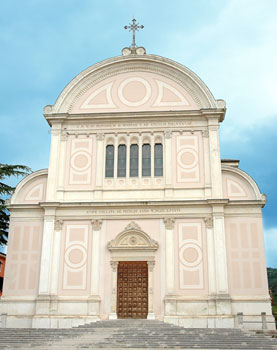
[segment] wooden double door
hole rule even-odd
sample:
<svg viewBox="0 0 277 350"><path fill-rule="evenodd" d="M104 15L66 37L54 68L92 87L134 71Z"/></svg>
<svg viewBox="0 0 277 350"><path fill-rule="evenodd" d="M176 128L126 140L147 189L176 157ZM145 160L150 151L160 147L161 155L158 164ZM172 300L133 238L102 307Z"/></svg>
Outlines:
<svg viewBox="0 0 277 350"><path fill-rule="evenodd" d="M147 318L148 310L148 266L146 261L133 261L129 262L119 262L118 267L117 290L117 314L118 318Z"/></svg>

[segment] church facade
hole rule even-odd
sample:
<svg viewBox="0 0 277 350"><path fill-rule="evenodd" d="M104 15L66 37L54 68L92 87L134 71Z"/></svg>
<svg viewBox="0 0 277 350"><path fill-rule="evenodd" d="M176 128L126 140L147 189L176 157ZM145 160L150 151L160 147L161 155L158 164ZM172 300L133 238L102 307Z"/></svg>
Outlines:
<svg viewBox="0 0 277 350"><path fill-rule="evenodd" d="M253 179L238 167L238 161L220 159L219 140L219 124L225 117L225 101L215 99L207 87L198 76L187 68L167 58L146 54L144 47L122 49L122 56L109 59L94 65L77 75L63 90L54 105L44 107L44 115L51 128L51 144L49 168L32 173L20 182L8 205L11 217L5 281L0 306L3 324L8 327L39 327L54 328L71 327L101 319L140 318L156 319L188 327L233 328L240 324L238 313L243 313L244 327L261 329L263 312L269 328L273 328L271 308L266 273L261 210L267 200Z"/></svg>

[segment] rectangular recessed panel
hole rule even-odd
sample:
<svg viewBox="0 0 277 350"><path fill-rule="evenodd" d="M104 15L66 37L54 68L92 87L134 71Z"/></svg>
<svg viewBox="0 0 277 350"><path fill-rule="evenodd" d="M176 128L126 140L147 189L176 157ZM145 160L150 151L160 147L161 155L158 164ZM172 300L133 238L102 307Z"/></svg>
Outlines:
<svg viewBox="0 0 277 350"><path fill-rule="evenodd" d="M119 262L118 268L117 291L117 314L118 318L147 318L148 310L148 267L147 262Z"/></svg>

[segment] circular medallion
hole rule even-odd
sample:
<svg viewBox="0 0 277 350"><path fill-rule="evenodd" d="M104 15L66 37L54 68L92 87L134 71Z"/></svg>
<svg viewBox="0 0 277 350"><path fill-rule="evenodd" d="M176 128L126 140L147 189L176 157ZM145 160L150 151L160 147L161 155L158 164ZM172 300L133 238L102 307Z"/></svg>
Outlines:
<svg viewBox="0 0 277 350"><path fill-rule="evenodd" d="M69 267L74 268L79 268L83 266L86 263L87 259L87 254L86 250L83 246L76 244L67 248L66 252L65 253L65 262Z"/></svg>
<svg viewBox="0 0 277 350"><path fill-rule="evenodd" d="M72 156L71 161L71 166L77 171L83 171L88 169L91 164L91 158L89 154L87 152L83 151L80 151L78 152Z"/></svg>
<svg viewBox="0 0 277 350"><path fill-rule="evenodd" d="M193 243L188 243L190 244L186 244L180 249L179 254L180 261L181 261L183 265L191 267L197 266L202 260L202 252L200 248L197 244Z"/></svg>
<svg viewBox="0 0 277 350"><path fill-rule="evenodd" d="M198 161L198 155L194 150L190 149L184 149L180 151L177 156L178 165L183 168L185 169L189 169L194 167L197 165Z"/></svg>
<svg viewBox="0 0 277 350"><path fill-rule="evenodd" d="M139 77L132 77L134 78L129 78L123 81L120 85L118 91L118 95L121 102L128 106L132 107L136 107L140 106L144 104L149 100L151 93L151 87L149 83L144 79Z"/></svg>

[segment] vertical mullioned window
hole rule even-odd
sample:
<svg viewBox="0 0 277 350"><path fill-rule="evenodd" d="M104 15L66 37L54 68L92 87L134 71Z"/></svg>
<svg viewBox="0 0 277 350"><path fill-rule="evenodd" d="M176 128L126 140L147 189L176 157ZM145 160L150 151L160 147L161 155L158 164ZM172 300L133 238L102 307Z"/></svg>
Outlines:
<svg viewBox="0 0 277 350"><path fill-rule="evenodd" d="M138 145L136 144L132 144L130 147L130 177L137 177L138 175Z"/></svg>
<svg viewBox="0 0 277 350"><path fill-rule="evenodd" d="M154 176L163 176L163 147L161 143L156 143L154 147Z"/></svg>
<svg viewBox="0 0 277 350"><path fill-rule="evenodd" d="M112 178L116 175L114 174L115 162L116 162L117 173L117 177L139 177L139 158L140 156L142 161L141 164L142 167L141 172L142 176L145 177L151 176L151 162L154 162L153 166L154 170L154 176L163 176L163 147L162 143L156 143L154 146L154 159L151 159L151 146L148 142L142 145L141 154L140 153L138 144L131 144L130 148L129 163L129 174L127 174L127 169L126 165L127 159L127 146L123 144L120 144L117 149L117 159L114 158L115 149L113 145L106 145L106 155L105 178Z"/></svg>
<svg viewBox="0 0 277 350"><path fill-rule="evenodd" d="M114 177L114 146L112 145L107 145L106 148L106 162L105 173L105 177Z"/></svg>
<svg viewBox="0 0 277 350"><path fill-rule="evenodd" d="M118 148L118 156L117 173L117 177L126 177L126 145L119 145Z"/></svg>
<svg viewBox="0 0 277 350"><path fill-rule="evenodd" d="M143 144L142 147L142 176L151 176L151 148L150 144Z"/></svg>

